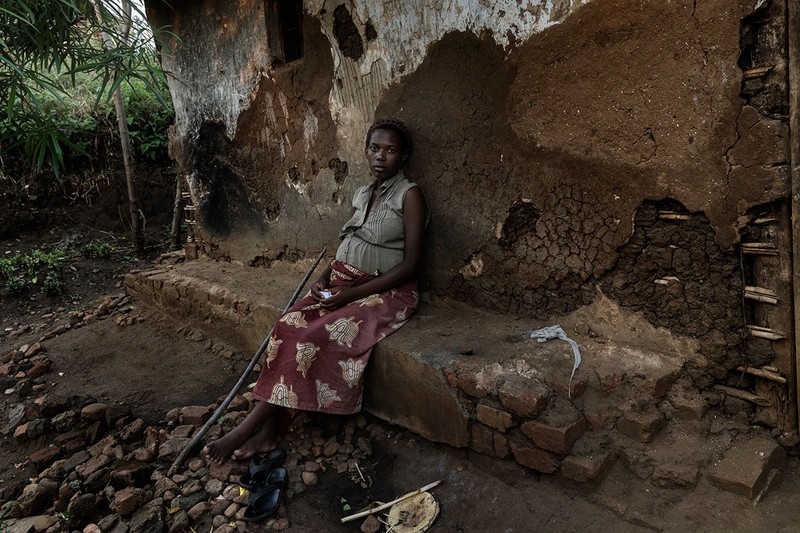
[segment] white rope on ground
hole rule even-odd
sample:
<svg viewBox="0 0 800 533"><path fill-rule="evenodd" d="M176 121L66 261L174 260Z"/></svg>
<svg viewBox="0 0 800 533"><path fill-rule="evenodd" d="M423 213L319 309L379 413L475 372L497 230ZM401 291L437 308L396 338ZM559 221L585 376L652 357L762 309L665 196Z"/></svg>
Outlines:
<svg viewBox="0 0 800 533"><path fill-rule="evenodd" d="M568 386L568 396L571 400L571 383L576 371L580 365L581 361L581 354L577 342L569 337L559 324L554 326L544 327L531 332L530 337L537 340L540 344L556 337L570 343L574 356L574 363Z"/></svg>

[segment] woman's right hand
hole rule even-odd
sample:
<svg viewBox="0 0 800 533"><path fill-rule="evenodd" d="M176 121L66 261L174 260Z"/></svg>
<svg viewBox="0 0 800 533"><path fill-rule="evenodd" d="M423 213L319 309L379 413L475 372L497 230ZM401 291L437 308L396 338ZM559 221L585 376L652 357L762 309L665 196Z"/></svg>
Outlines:
<svg viewBox="0 0 800 533"><path fill-rule="evenodd" d="M322 281L318 279L311 287L311 293L314 300L318 303L328 298L328 296L322 294L322 291L327 291L329 286Z"/></svg>

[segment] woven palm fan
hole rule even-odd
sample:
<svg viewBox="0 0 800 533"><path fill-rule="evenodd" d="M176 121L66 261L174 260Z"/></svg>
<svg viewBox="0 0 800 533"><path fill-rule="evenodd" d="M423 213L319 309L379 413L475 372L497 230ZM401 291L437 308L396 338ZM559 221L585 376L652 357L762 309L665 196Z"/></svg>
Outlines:
<svg viewBox="0 0 800 533"><path fill-rule="evenodd" d="M427 492L422 492L418 494L394 504L389 510L387 522L388 531L395 533L413 533L424 532L428 530L438 515L439 511L439 505L431 494Z"/></svg>

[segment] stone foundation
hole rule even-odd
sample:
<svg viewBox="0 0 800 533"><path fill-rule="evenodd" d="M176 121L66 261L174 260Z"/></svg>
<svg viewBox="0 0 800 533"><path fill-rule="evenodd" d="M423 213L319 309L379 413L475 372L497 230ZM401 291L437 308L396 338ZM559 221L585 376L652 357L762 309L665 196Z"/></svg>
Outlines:
<svg viewBox="0 0 800 533"><path fill-rule="evenodd" d="M625 313L598 292L595 303L557 321L580 346L583 360L571 383L572 351L566 342L556 339L541 343L530 338L531 330L550 325L487 313L446 301L424 301L419 312L403 329L379 345L368 369L364 409L390 422L410 429L430 440L505 459L512 458L520 464L543 473L559 473L578 482L599 482L616 460L638 475L662 486L694 486L701 471L730 446L731 419L706 416L710 406L723 403L721 393L697 391L683 372L687 362L700 366L705 361L691 341L649 326L640 315ZM152 306L173 317L254 352L285 305L309 263L273 263L270 268L253 268L205 260L167 265L128 274L125 288L136 301ZM658 345L660 352L644 348Z"/></svg>

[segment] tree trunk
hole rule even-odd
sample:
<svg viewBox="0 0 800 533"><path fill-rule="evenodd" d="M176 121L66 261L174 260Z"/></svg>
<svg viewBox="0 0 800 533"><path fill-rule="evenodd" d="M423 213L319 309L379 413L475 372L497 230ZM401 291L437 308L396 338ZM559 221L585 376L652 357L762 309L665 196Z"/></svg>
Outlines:
<svg viewBox="0 0 800 533"><path fill-rule="evenodd" d="M126 109L120 88L118 85L113 96L114 105L116 114L124 163L131 221L131 230L135 257L141 257L144 253L144 239L143 235L144 225L144 217L139 206L138 197L135 186L134 163L129 134ZM123 22L125 26L120 36L121 44L125 44L131 25L131 8L130 0L122 0L122 5L126 16ZM102 32L104 41L109 50L115 47L114 39L106 32ZM93 3L99 18L104 18L99 2L95 0ZM116 73L112 78L112 83L116 77Z"/></svg>

